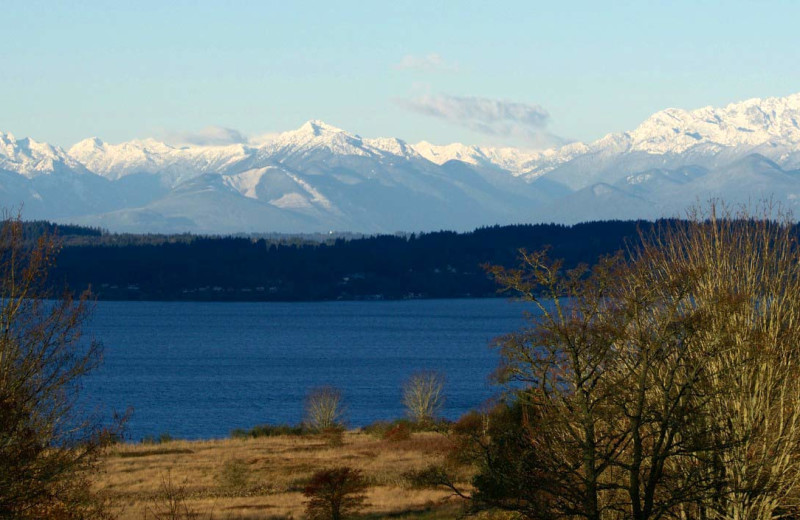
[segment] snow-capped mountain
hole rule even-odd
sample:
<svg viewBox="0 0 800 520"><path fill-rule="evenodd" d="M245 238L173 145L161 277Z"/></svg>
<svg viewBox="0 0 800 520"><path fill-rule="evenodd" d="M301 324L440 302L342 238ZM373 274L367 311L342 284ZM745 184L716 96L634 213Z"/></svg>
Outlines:
<svg viewBox="0 0 800 520"><path fill-rule="evenodd" d="M712 153L725 148L739 147L752 149L767 144L773 146L796 150L800 140L800 93L782 98L752 99L722 108L707 107L696 110L669 109L656 113L629 134L629 150L658 154L683 154L693 149L706 150Z"/></svg>
<svg viewBox="0 0 800 520"><path fill-rule="evenodd" d="M588 145L574 143L556 151L550 161L535 161L527 174L530 179L548 172L550 180L562 183L573 189L579 189L595 182L613 181L620 173L629 174L652 167L673 168L693 164L709 167L718 167L752 153L764 155L784 168L793 169L800 167L800 93L781 98L752 99L720 108L707 107L695 110L667 109L654 114L633 131L608 135Z"/></svg>
<svg viewBox="0 0 800 520"><path fill-rule="evenodd" d="M173 186L198 175L206 173L216 173L230 169L250 158L253 152L252 148L242 145L195 147L174 147L153 139L136 140L115 145L106 143L94 137L79 142L69 149L68 155L94 173L112 180L135 174L145 174L158 175L166 185Z"/></svg>
<svg viewBox="0 0 800 520"><path fill-rule="evenodd" d="M32 178L42 175L69 172L81 174L87 172L82 164L60 149L45 143L38 142L30 138L17 139L13 134L0 132L0 170L15 172L28 178Z"/></svg>
<svg viewBox="0 0 800 520"><path fill-rule="evenodd" d="M142 201L151 195L144 205L123 207L101 214L78 215L71 221L121 230L191 231L202 232L310 231L349 230L372 232L449 228L468 229L490 222L515 222L525 218L540 201L530 184L488 163L486 169L458 162L439 164L427 160L410 144L395 138L366 139L320 121L309 121L298 128L249 145L176 147L149 139L113 145L92 137L71 147L68 154L97 176L105 178Z"/></svg>
<svg viewBox="0 0 800 520"><path fill-rule="evenodd" d="M6 207L24 206L24 216L90 224L124 231L221 233L272 231L295 232L347 231L384 232L441 229L468 229L483 225L538 221L567 223L608 218L654 218L680 214L688 204L714 196L736 203L771 196L793 208L800 201L800 93L782 98L753 99L719 108L707 107L695 110L667 109L653 115L632 131L608 135L591 143L572 143L554 149L535 151L456 144L437 146L424 141L413 145L397 138L365 138L319 121L309 121L297 129L244 144L217 146L173 146L150 138L112 145L94 137L77 143L67 151L51 145L0 133L0 204Z"/></svg>

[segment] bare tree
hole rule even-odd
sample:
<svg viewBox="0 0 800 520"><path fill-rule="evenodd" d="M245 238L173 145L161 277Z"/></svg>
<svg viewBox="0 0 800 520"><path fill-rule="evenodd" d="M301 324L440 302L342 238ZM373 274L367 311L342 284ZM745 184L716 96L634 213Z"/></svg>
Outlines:
<svg viewBox="0 0 800 520"><path fill-rule="evenodd" d="M324 430L342 427L345 412L342 400L342 395L339 389L329 386L325 386L312 389L306 397L305 408L305 420L311 427L317 430Z"/></svg>
<svg viewBox="0 0 800 520"><path fill-rule="evenodd" d="M68 293L47 301L46 277L57 250L55 240L43 235L33 244L26 243L20 218L6 218L0 232L0 517L33 518L53 517L72 518L91 516L88 488L85 481L86 470L94 466L107 434L80 410L77 397L81 378L99 364L101 347L98 343L82 340L81 329L91 307L88 292L76 300Z"/></svg>
<svg viewBox="0 0 800 520"><path fill-rule="evenodd" d="M440 413L445 401L444 390L444 376L440 373L433 371L423 371L412 374L403 386L403 402L408 416L417 423L432 423Z"/></svg>
<svg viewBox="0 0 800 520"><path fill-rule="evenodd" d="M535 304L538 311L529 315L530 326L522 331L499 338L497 342L501 354L500 381L525 390L515 393L523 411L523 442L536 457L530 457L511 451L519 461L534 459L536 466L488 459L482 462L493 474L486 482L516 482L520 479L513 473L523 469L528 485L527 494L538 502L520 501L517 496L494 493L491 505L523 512L530 518L576 517L597 520L619 507L615 491L606 486L612 465L630 440L627 432L618 427L615 416L610 409L619 390L619 382L610 368L615 352L614 345L624 332L624 328L604 318L614 314L614 301L603 298L618 280L619 257L604 259L591 272L584 266L564 273L560 262L549 262L545 251L533 253L521 251L521 266L517 269L492 268L491 272L504 288Z"/></svg>
<svg viewBox="0 0 800 520"><path fill-rule="evenodd" d="M697 424L697 432L707 436L708 450L693 461L676 466L683 471L697 471L698 465L717 491L713 501L699 505L694 513L716 518L764 520L797 512L800 482L800 352L796 347L800 341L800 249L797 242L797 227L791 216L765 202L753 213L742 207L735 211L713 202L706 211L694 210L689 225L666 227L647 239L638 260L652 271L655 266L664 277L676 278L683 273L693 273L686 304L695 312L704 316L701 327L697 327L695 350L705 354L697 363L703 367L703 382L706 399L702 404L706 412Z"/></svg>
<svg viewBox="0 0 800 520"><path fill-rule="evenodd" d="M528 329L500 338L502 380L519 390L516 400L524 407L524 434L532 455L519 458L536 460L535 467L528 467L529 494L541 502L527 513L533 518L576 516L592 519L622 517L640 520L673 516L761 520L789 514L797 509L800 484L800 358L800 253L797 243L797 229L785 216L773 219L770 207L755 217L745 211L733 213L712 203L708 212L695 211L687 221L664 223L623 256L602 260L591 272L584 268L564 272L559 263L548 262L544 253L522 253L522 266L517 270L491 269L501 284L539 306ZM503 471L518 471L521 466L508 463Z"/></svg>

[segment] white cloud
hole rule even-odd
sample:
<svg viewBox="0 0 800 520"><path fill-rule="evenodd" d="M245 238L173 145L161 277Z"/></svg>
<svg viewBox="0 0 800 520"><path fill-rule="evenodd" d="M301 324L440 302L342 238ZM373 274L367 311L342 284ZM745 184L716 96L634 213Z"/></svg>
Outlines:
<svg viewBox="0 0 800 520"><path fill-rule="evenodd" d="M401 59L399 63L395 64L394 68L398 70L416 70L426 72L456 72L458 69L457 65L448 63L437 53L432 53L422 56L406 55Z"/></svg>
<svg viewBox="0 0 800 520"><path fill-rule="evenodd" d="M438 94L434 95L426 94L415 97L397 100L400 105L412 111L440 119L489 135L507 137L519 137L531 141L536 141L548 135L544 130L550 120L550 114L540 105L477 97L464 97Z"/></svg>
<svg viewBox="0 0 800 520"><path fill-rule="evenodd" d="M176 132L167 134L165 141L177 145L219 146L244 143L248 142L248 138L237 130L229 128L217 126L208 126L197 132Z"/></svg>

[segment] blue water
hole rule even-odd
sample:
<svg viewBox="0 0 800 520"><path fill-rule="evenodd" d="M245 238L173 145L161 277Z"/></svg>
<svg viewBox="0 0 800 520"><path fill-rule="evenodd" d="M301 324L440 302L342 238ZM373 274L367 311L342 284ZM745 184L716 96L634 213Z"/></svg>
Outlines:
<svg viewBox="0 0 800 520"><path fill-rule="evenodd" d="M342 390L347 407L347 423L353 427L402 416L401 383L416 370L438 370L446 375L445 417L453 418L483 403L500 391L487 380L499 361L497 352L488 346L492 338L523 326L522 304L500 299L466 300L421 300L390 302L261 303L99 302L87 330L106 346L103 366L85 380L84 395L95 408L123 410L130 406L134 410L127 426L127 437L133 440L166 432L181 438L227 437L232 429L267 423L296 423L301 421L304 396L313 387L330 384Z"/></svg>

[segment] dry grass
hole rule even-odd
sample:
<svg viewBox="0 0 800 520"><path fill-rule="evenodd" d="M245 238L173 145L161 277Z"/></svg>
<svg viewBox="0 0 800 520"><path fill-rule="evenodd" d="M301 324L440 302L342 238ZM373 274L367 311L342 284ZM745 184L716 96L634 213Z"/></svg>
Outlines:
<svg viewBox="0 0 800 520"><path fill-rule="evenodd" d="M450 444L444 436L434 433L414 433L409 440L396 442L384 441L359 432L346 432L342 446L332 448L320 436L288 436L210 441L175 441L158 445L121 444L111 449L104 460L104 472L99 476L97 486L112 499L120 518L141 520L157 496L163 477L168 474L174 483L185 485L188 506L206 517L212 512L215 519L265 519L302 518L304 509L303 488L314 472L320 469L345 465L362 470L369 483L368 506L364 512L366 518L454 518L461 506L447 491L435 489L413 489L402 476L404 472L421 469L443 460Z"/></svg>

